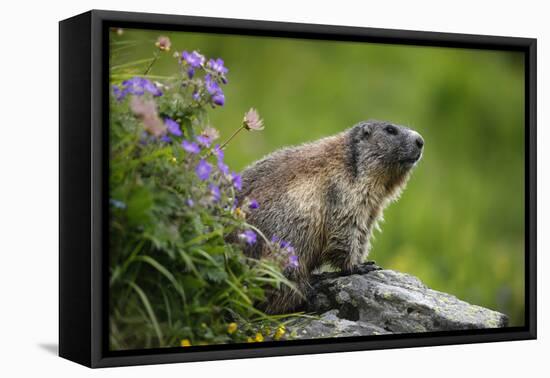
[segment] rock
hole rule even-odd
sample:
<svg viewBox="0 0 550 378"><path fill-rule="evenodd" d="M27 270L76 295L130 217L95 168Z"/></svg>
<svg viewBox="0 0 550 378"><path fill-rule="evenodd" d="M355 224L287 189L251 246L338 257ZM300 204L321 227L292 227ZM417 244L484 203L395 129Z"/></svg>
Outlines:
<svg viewBox="0 0 550 378"><path fill-rule="evenodd" d="M452 295L427 288L417 277L391 270L383 270L372 263L367 263L360 268L357 274L345 275L338 273L325 273L314 276L312 290L308 297L307 313L321 314L319 318L296 324L292 330L294 337L299 339L333 337L360 336L393 333L406 333L506 327L508 320L507 315L462 301Z"/></svg>

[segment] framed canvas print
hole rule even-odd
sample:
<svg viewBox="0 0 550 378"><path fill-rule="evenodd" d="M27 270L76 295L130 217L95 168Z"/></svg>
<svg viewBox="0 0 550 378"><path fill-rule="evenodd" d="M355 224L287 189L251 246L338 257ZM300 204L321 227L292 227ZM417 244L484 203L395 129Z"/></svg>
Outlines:
<svg viewBox="0 0 550 378"><path fill-rule="evenodd" d="M528 339L536 338L535 151L536 125L536 40L532 39L102 11L95 10L60 22L60 356L91 367L145 364Z"/></svg>

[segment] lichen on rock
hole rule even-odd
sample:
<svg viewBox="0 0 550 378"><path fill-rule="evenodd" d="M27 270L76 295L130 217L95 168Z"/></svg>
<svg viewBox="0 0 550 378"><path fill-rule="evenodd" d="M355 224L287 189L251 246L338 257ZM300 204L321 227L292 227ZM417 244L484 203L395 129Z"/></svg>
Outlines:
<svg viewBox="0 0 550 378"><path fill-rule="evenodd" d="M449 294L430 289L417 278L411 275L391 270L384 270L369 262L360 267L357 274L345 275L338 273L323 273L315 275L308 298L307 313L319 314L319 317L294 326L293 333L297 339L376 335L381 334L409 333L507 327L508 317L501 313L465 302Z"/></svg>

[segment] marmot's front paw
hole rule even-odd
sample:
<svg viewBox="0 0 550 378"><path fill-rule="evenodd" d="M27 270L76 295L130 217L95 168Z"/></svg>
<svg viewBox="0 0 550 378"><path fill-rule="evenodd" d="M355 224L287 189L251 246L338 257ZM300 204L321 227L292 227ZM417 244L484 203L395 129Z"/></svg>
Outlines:
<svg viewBox="0 0 550 378"><path fill-rule="evenodd" d="M348 273L349 275L356 274L363 275L373 271L379 270L383 269L377 265L374 261L369 261L367 262L356 266Z"/></svg>

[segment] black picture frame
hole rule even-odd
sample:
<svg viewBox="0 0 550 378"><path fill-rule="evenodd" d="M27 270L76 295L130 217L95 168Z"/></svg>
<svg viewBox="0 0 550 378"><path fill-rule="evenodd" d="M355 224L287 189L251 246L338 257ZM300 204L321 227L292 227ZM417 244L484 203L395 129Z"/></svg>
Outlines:
<svg viewBox="0 0 550 378"><path fill-rule="evenodd" d="M536 39L507 37L305 24L93 10L59 22L59 128L59 207L59 356L90 367L101 367L289 355L503 341L535 339L537 327L536 308ZM106 255L108 251L107 205L108 201L108 110L109 106L108 55L108 29L113 26L132 28L331 40L373 42L387 44L454 47L460 48L508 50L522 52L525 57L525 231L525 326L509 328L344 338L340 339L302 340L253 344L218 345L184 348L169 348L113 352L108 349L106 332L108 324L107 303L108 293Z"/></svg>

